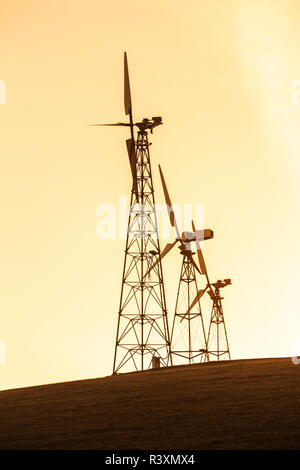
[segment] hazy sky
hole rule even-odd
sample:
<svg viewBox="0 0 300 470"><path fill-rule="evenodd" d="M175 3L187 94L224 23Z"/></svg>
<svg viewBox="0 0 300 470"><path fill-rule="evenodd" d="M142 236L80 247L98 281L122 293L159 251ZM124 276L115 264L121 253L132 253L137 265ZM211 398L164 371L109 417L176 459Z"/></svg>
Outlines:
<svg viewBox="0 0 300 470"><path fill-rule="evenodd" d="M135 119L161 115L164 123L152 136L151 156L157 202L163 202L157 164L162 164L173 202L205 205L205 225L214 230L215 238L205 244L203 249L211 279L232 277L232 285L225 290L224 310L233 358L284 356L294 354L294 343L298 341L300 350L299 247L300 230L299 213L299 133L300 117L299 2L290 0L137 0L53 0L49 2L34 0L2 0L0 6L0 79L6 82L7 103L0 106L1 201L0 338L7 345L6 364L0 366L0 388L8 388L107 375L111 374L125 241L121 240L99 240L96 236L96 208L103 203L117 204L119 196L129 195L131 179L124 141L128 134L126 129L85 127L90 122L112 122L125 119L123 101L123 51L127 50ZM172 320L181 259L176 249L164 264L169 315Z"/></svg>

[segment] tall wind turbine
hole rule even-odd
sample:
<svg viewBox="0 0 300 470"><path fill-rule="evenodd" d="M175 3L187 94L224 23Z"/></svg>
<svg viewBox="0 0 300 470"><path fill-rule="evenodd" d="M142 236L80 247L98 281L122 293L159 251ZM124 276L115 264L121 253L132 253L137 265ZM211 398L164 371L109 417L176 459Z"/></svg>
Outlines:
<svg viewBox="0 0 300 470"><path fill-rule="evenodd" d="M92 124L96 126L112 126L129 127L131 137L126 140L126 146L132 174L132 181L131 200L122 281L113 367L113 375L121 371L142 370L159 365L166 366L172 364L170 341L164 285L155 204L149 149L148 132L153 133L154 128L162 124L162 117L145 118L139 122L133 122L133 116L127 58L126 51L124 57L124 96L125 114L129 116L129 122L119 122L111 124ZM149 269L153 261L153 257L157 257L157 269L151 279L145 279L144 275ZM135 141L134 128L137 127L137 138Z"/></svg>

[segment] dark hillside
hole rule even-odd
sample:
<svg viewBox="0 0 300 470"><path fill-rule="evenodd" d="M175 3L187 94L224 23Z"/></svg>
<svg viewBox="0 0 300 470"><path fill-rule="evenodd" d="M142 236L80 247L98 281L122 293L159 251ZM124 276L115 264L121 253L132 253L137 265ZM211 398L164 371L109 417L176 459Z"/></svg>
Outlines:
<svg viewBox="0 0 300 470"><path fill-rule="evenodd" d="M275 359L243 360L218 363L213 362L191 366L184 366L96 379L11 390L0 392L0 449L221 449L295 449L300 447L300 366L293 365L290 358Z"/></svg>

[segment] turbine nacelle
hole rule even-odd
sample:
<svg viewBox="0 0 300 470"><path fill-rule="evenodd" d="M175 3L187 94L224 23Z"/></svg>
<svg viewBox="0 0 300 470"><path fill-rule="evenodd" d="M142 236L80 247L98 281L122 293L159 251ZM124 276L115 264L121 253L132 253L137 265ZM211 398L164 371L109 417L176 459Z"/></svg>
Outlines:
<svg viewBox="0 0 300 470"><path fill-rule="evenodd" d="M226 279L222 280L218 280L217 282L211 284L216 288L219 289L232 284L232 283L231 279Z"/></svg>
<svg viewBox="0 0 300 470"><path fill-rule="evenodd" d="M205 229L201 230L197 230L193 232L186 231L182 233L182 241L185 242L189 242L200 241L205 240L212 239L214 235L213 231L209 229Z"/></svg>
<svg viewBox="0 0 300 470"><path fill-rule="evenodd" d="M160 117L152 117L151 119L145 118L144 118L142 122L135 123L134 125L136 125L142 133L149 129L152 134L153 132L154 127L158 127L157 126L162 124L162 117L158 116Z"/></svg>

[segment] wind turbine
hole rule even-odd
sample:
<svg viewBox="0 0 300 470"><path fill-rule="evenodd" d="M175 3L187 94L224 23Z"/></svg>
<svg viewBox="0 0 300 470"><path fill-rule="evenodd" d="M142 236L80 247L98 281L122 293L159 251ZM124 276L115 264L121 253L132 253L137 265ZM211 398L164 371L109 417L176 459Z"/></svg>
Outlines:
<svg viewBox="0 0 300 470"><path fill-rule="evenodd" d="M231 279L218 280L217 282L211 284L208 274L206 266L200 244L199 237L196 240L196 246L199 264L201 272L206 278L206 286L204 289L200 289L191 303L186 313L187 317L195 305L199 302L203 295L207 292L212 302L212 307L207 338L207 346L208 360L216 358L219 362L222 359L231 359L227 333L222 304L223 296L222 298L219 290L231 284ZM193 230L195 230L194 223L193 225Z"/></svg>
<svg viewBox="0 0 300 470"><path fill-rule="evenodd" d="M166 366L172 364L170 341L163 275L160 259L160 250L150 158L148 136L148 130L152 133L154 128L162 124L162 117L145 118L139 122L133 122L132 105L128 70L127 56L125 51L124 56L124 98L125 114L129 116L129 122L118 122L110 124L92 124L92 126L101 126L130 127L130 137L125 141L132 174L132 181L131 198L122 281L113 367L113 375L120 371L143 370L151 367ZM153 279L144 279L144 274L151 264L153 253L158 253L158 262L156 271ZM135 141L134 128L137 127L137 138Z"/></svg>
<svg viewBox="0 0 300 470"><path fill-rule="evenodd" d="M176 235L174 243L168 243L161 254L152 265L146 275L149 275L152 270L155 270L157 264L177 245L183 257L177 294L171 337L173 359L179 361L187 361L191 363L207 360L207 343L202 313L199 299L194 301L192 306L191 301L198 292L196 273L202 274L203 262L198 252L199 268L194 259L194 253L191 249L191 243L196 242L197 247L200 246L199 240L207 240L213 238L213 231L209 229L199 230L195 229L194 223L192 223L193 232L184 232L180 235L174 212L164 176L160 165L159 170L170 221L171 225L175 230Z"/></svg>

